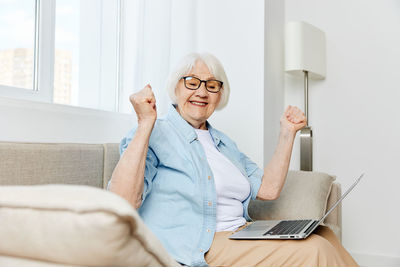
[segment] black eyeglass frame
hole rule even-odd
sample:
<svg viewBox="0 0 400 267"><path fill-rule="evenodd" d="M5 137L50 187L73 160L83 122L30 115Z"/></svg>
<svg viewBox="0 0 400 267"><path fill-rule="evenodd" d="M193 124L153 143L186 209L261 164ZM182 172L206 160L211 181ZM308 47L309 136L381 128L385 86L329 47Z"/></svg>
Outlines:
<svg viewBox="0 0 400 267"><path fill-rule="evenodd" d="M184 76L180 78L184 80L184 84L187 89L191 90L195 90L199 89L202 83L204 82L206 90L211 93L216 93L220 92L220 91L223 87L223 82L215 79L207 80L202 80L196 77L192 76ZM191 78L199 80L200 82L197 88L189 88L186 84L186 80L187 78ZM221 85L218 91L210 91L207 86L207 82L209 82L210 81L215 81L220 83Z"/></svg>

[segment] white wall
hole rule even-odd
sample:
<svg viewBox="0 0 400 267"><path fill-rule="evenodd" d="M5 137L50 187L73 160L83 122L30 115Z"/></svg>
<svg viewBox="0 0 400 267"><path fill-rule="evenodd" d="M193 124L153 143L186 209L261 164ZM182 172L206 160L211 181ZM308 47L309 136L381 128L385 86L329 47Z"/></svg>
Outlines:
<svg viewBox="0 0 400 267"><path fill-rule="evenodd" d="M399 82L400 60L400 2L396 0L375 1L355 0L322 1L318 0L286 0L286 20L303 20L325 31L327 40L327 78L323 81L310 81L310 101L309 105L310 123L314 131L314 162L315 170L335 174L345 190L361 172L366 172L365 178L343 202L343 244L363 266L400 266L400 233L397 229L400 219L399 207L400 197L398 190L400 183L398 171L400 144L399 137L400 125L399 121L400 113L398 102L400 98ZM286 104L295 104L303 107L303 86L302 79L292 77L286 73L285 88ZM291 168L298 169L299 163L299 153L297 144ZM384 225L378 225L383 220L387 220ZM379 227L370 234L373 227Z"/></svg>

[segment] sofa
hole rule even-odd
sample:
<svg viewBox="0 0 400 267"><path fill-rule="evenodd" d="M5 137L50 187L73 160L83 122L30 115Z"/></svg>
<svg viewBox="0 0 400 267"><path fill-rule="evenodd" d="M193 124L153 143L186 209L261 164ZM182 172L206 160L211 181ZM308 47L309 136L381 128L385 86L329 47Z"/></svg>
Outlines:
<svg viewBox="0 0 400 267"><path fill-rule="evenodd" d="M23 143L13 142L0 142L0 266L177 266L181 266L171 258L161 243L145 225L134 208L126 201L113 193L105 190L114 168L119 159L118 144ZM249 214L254 219L285 219L320 218L330 206L341 196L341 185L335 181L335 177L326 173L316 172L289 171L285 185L279 198L272 201L252 201L249 206ZM341 204L324 220L324 224L330 227L341 241Z"/></svg>

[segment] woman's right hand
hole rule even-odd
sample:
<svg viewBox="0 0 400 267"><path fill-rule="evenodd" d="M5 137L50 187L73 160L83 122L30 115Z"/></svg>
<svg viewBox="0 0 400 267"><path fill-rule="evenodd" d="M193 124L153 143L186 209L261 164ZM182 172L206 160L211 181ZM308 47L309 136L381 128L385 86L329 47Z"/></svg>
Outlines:
<svg viewBox="0 0 400 267"><path fill-rule="evenodd" d="M130 96L129 98L132 105L137 115L138 121L139 123L144 122L149 122L154 123L157 118L156 101L155 97L150 85L148 84L140 91L131 95Z"/></svg>

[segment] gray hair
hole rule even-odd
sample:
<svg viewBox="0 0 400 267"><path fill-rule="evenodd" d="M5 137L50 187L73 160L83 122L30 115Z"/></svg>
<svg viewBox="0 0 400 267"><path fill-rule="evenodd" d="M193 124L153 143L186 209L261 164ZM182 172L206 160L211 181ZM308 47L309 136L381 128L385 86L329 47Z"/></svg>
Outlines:
<svg viewBox="0 0 400 267"><path fill-rule="evenodd" d="M208 68L211 74L218 80L223 81L223 88L221 91L221 98L219 103L216 109L219 110L224 108L227 104L229 99L230 89L229 83L226 74L222 65L218 59L211 54L207 53L198 54L200 53L191 53L182 58L178 63L170 74L167 81L166 88L171 99L173 104L176 104L177 102L175 91L177 85L181 78L191 70L194 66L197 61L202 61Z"/></svg>

